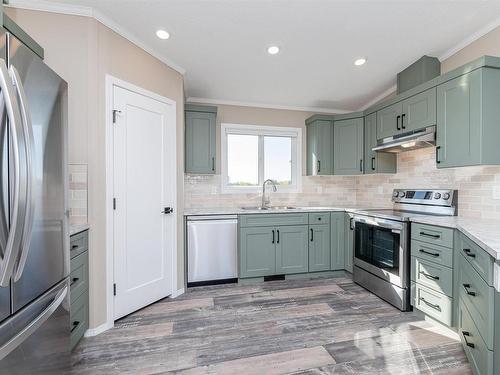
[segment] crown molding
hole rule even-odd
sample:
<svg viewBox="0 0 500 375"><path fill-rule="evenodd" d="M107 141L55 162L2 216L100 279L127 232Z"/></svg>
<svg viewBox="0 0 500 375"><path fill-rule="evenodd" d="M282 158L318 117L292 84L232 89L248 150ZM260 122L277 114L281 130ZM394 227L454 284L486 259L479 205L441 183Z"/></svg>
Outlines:
<svg viewBox="0 0 500 375"><path fill-rule="evenodd" d="M126 39L149 54L162 62L182 75L186 74L186 70L168 58L155 52L154 48L141 40L128 30L107 16L91 7L82 6L73 4L64 4L51 2L43 0L10 0L8 7L31 10L48 12L61 14L81 16L93 18L102 24Z"/></svg>
<svg viewBox="0 0 500 375"><path fill-rule="evenodd" d="M327 108L317 107L310 107L278 105L265 103L260 103L241 101L236 101L215 99L195 97L188 97L185 102L190 104L194 103L205 104L238 106L271 109L287 110L307 112L315 112L333 114L342 114L354 112L352 110L338 109Z"/></svg>
<svg viewBox="0 0 500 375"><path fill-rule="evenodd" d="M461 41L453 47L447 50L437 58L442 62L452 56L458 52L478 39L500 26L500 18L498 18L493 21Z"/></svg>

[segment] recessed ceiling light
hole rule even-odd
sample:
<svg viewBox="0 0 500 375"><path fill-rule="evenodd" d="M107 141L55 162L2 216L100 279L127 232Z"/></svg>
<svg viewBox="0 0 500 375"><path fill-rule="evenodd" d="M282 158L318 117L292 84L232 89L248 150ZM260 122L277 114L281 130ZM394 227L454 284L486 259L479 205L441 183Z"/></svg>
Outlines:
<svg viewBox="0 0 500 375"><path fill-rule="evenodd" d="M275 55L279 53L280 49L278 46L270 46L267 50L268 53L272 55Z"/></svg>
<svg viewBox="0 0 500 375"><path fill-rule="evenodd" d="M162 29L160 29L156 31L156 33L157 37L164 40L169 39L170 35L168 32Z"/></svg>
<svg viewBox="0 0 500 375"><path fill-rule="evenodd" d="M355 60L354 63L356 66L360 66L365 64L367 60L366 58L359 58Z"/></svg>

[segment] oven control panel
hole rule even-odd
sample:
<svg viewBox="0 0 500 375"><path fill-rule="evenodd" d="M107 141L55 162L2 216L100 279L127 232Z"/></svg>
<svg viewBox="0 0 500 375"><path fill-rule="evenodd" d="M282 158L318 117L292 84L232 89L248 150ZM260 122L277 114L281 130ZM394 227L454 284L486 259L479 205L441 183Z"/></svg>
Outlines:
<svg viewBox="0 0 500 375"><path fill-rule="evenodd" d="M443 189L430 190L424 189L394 189L392 199L393 202L402 203L407 203L422 204L446 206L453 206L457 197L457 190Z"/></svg>

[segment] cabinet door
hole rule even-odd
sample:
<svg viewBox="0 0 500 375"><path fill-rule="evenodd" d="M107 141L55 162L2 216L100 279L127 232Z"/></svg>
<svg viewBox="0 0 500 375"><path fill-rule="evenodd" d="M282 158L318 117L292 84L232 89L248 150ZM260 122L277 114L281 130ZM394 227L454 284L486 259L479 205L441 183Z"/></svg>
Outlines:
<svg viewBox="0 0 500 375"><path fill-rule="evenodd" d="M314 122L306 126L306 142L307 152L306 156L307 161L306 170L306 174L309 176L313 176L317 175L318 171L317 172L318 164L318 142L317 138L318 136L317 127Z"/></svg>
<svg viewBox="0 0 500 375"><path fill-rule="evenodd" d="M187 173L192 173L215 174L216 140L216 113L192 112L186 111L185 114L185 167Z"/></svg>
<svg viewBox="0 0 500 375"><path fill-rule="evenodd" d="M345 219L345 212L332 212L331 214L330 227L331 239L330 243L331 247L331 264L330 266L331 270L343 270L345 267L345 242L344 237Z"/></svg>
<svg viewBox="0 0 500 375"><path fill-rule="evenodd" d="M330 270L331 257L330 240L330 225L313 225L309 227L309 272Z"/></svg>
<svg viewBox="0 0 500 375"><path fill-rule="evenodd" d="M397 156L392 153L376 152L371 149L377 145L377 137L376 133L377 127L377 116L376 112L364 117L364 143L365 147L364 156L364 174L387 173L396 173L397 167Z"/></svg>
<svg viewBox="0 0 500 375"><path fill-rule="evenodd" d="M400 102L387 107L377 111L377 139L381 139L395 135L401 132L401 127L402 103Z"/></svg>
<svg viewBox="0 0 500 375"><path fill-rule="evenodd" d="M435 87L404 100L402 104L402 108L401 127L403 132L416 130L430 126L436 125L436 89Z"/></svg>
<svg viewBox="0 0 500 375"><path fill-rule="evenodd" d="M437 137L436 160L438 168L449 167L455 167L479 164L480 160L481 111L481 70L476 70L449 81L437 87Z"/></svg>
<svg viewBox="0 0 500 375"><path fill-rule="evenodd" d="M363 140L364 134L363 118L335 121L334 126L334 175L358 175L363 173L363 149L364 145Z"/></svg>
<svg viewBox="0 0 500 375"><path fill-rule="evenodd" d="M275 246L276 240L276 231L274 227L252 227L248 228L240 228L239 239L240 263L240 278L259 277L275 274L276 266L275 268L276 256Z"/></svg>
<svg viewBox="0 0 500 375"><path fill-rule="evenodd" d="M351 222L351 215L345 213L345 270L352 273L353 271L354 244L354 229Z"/></svg>
<svg viewBox="0 0 500 375"><path fill-rule="evenodd" d="M305 224L300 226L280 226L276 228L276 274L281 274L304 273L308 271L308 237L307 230L308 228Z"/></svg>
<svg viewBox="0 0 500 375"><path fill-rule="evenodd" d="M324 120L317 120L307 126L307 175L333 175L333 169L332 162L333 160L333 149L332 145L333 139L333 130L332 121Z"/></svg>

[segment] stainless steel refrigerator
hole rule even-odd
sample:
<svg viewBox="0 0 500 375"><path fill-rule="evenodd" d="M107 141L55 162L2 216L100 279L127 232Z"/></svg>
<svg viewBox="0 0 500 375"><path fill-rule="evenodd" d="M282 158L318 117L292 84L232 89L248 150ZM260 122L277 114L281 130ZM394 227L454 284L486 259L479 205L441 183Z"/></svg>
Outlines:
<svg viewBox="0 0 500 375"><path fill-rule="evenodd" d="M29 37L21 31L16 35L10 30L1 28L0 33L0 193L0 374L63 374L69 372L70 361L69 352L70 325L69 318L69 246L66 187L66 135L67 113L67 84L44 63L42 59L20 40Z"/></svg>

